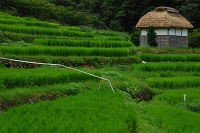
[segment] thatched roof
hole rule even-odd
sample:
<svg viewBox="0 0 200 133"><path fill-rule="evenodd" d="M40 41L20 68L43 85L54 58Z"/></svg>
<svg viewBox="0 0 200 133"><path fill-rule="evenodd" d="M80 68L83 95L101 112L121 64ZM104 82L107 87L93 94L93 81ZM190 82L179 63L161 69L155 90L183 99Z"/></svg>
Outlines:
<svg viewBox="0 0 200 133"><path fill-rule="evenodd" d="M139 21L136 26L136 28L145 28L151 26L162 28L166 27L167 28L171 27L178 28L193 28L193 26L189 21L179 14L179 12L173 8L161 6L162 7L158 7L152 11L143 16Z"/></svg>

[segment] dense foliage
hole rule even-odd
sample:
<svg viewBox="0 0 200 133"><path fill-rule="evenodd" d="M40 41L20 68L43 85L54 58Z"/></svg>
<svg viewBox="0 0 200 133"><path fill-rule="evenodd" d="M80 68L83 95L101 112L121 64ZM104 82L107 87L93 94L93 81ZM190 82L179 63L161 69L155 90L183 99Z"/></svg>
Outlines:
<svg viewBox="0 0 200 133"><path fill-rule="evenodd" d="M148 45L153 47L157 47L158 43L157 45L156 38L156 36L155 27L151 26L149 28L148 26L147 35L147 41Z"/></svg>
<svg viewBox="0 0 200 133"><path fill-rule="evenodd" d="M4 0L0 2L0 9L6 12L21 16L32 16L44 20L54 20L70 25L89 25L94 26L97 28L104 28L108 27L113 30L133 32L134 28L140 17L144 15L144 14L158 6L169 6L177 9L180 13L182 15L188 19L196 28L200 27L200 0L166 0L162 1L158 0L119 0L121 1L113 0L110 1L106 0L48 0Z"/></svg>

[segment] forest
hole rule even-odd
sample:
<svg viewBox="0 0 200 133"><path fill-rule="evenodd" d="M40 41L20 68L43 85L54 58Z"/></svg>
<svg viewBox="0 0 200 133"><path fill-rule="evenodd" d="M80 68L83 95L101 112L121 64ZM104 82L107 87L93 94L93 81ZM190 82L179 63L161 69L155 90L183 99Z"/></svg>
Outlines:
<svg viewBox="0 0 200 133"><path fill-rule="evenodd" d="M93 27L97 29L108 29L118 31L123 31L131 33L135 30L135 26L139 19L146 13L152 10L158 6L165 6L172 7L178 10L180 14L189 20L193 24L195 28L200 28L200 0L139 0L141 1L135 0L41 0L4 0L0 2L0 10L15 16L32 17L39 19L58 23L72 26L81 26L81 25Z"/></svg>

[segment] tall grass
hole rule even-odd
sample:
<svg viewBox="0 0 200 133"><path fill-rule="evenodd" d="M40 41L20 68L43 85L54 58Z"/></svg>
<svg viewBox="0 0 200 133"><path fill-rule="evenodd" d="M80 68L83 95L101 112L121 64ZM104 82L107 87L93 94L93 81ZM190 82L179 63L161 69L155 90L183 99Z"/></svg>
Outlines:
<svg viewBox="0 0 200 133"><path fill-rule="evenodd" d="M186 76L182 77L173 77L157 78L149 78L148 77L147 82L151 87L163 89L175 89L186 88L199 87L200 85L200 77Z"/></svg>
<svg viewBox="0 0 200 133"><path fill-rule="evenodd" d="M132 132L136 132L137 115L134 109L128 105L124 103L124 99L122 95L118 93L114 94L107 90L102 89L99 91L95 91L87 92L74 96L65 98L61 98L55 101L51 102L50 101L38 103L33 105L26 105L14 108L9 110L1 115L0 122L0 132L27 132L31 133L40 132L64 132L73 133L77 132L88 133L113 133L120 132L118 133Z"/></svg>
<svg viewBox="0 0 200 133"><path fill-rule="evenodd" d="M68 39L70 40L64 39L50 39L46 38L48 39L37 39L33 42L36 44L41 44L45 46L62 46L79 47L131 47L132 45L133 44L129 41L103 41L87 40L76 40Z"/></svg>
<svg viewBox="0 0 200 133"><path fill-rule="evenodd" d="M52 68L24 69L6 69L0 68L1 77L0 78L0 88L3 89L10 89L18 87L33 86L41 86L49 84L63 83L74 82L80 82L86 80L96 80L96 78L90 76L85 74L67 69L56 68ZM96 72L92 72L96 74L96 75L100 75L100 74Z"/></svg>
<svg viewBox="0 0 200 133"><path fill-rule="evenodd" d="M149 62L169 62L167 61L174 62L199 62L200 60L200 54L139 54L138 56L143 60Z"/></svg>
<svg viewBox="0 0 200 133"><path fill-rule="evenodd" d="M48 28L37 27L35 26L36 27L24 26L20 26L10 25L0 24L0 30L5 31L7 31L17 33L23 33L35 35L43 35L54 36L52 35L57 36L61 36L78 37L83 37L87 38L94 37L94 34L92 33L86 32L74 31L58 29Z"/></svg>
<svg viewBox="0 0 200 133"><path fill-rule="evenodd" d="M25 55L42 55L61 56L98 56L113 57L117 57L129 56L129 49L127 48L91 48L73 47L54 47L50 46L46 47L42 46L29 46L25 47L13 46L0 46L0 53L5 54Z"/></svg>
<svg viewBox="0 0 200 133"><path fill-rule="evenodd" d="M143 71L151 72L160 71L177 71L192 72L197 71L195 72L200 72L200 63L195 63L187 62L181 63L183 62L175 62L173 63L169 62L165 62L163 63L149 63L137 65L132 65L133 68Z"/></svg>

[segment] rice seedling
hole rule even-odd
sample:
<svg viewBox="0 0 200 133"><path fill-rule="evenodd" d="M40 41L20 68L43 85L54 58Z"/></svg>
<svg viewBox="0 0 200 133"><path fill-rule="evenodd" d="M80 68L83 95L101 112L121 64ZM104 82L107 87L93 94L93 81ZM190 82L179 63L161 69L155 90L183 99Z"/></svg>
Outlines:
<svg viewBox="0 0 200 133"><path fill-rule="evenodd" d="M54 39L46 38L44 39L40 38L42 39L37 39L33 42L36 44L40 44L46 46L61 46L78 47L131 47L132 45L133 44L129 41L104 41L88 40L80 40L64 39Z"/></svg>
<svg viewBox="0 0 200 133"><path fill-rule="evenodd" d="M61 29L47 28L38 27L34 26L36 27L26 26L20 26L10 25L0 24L0 30L5 31L17 33L22 33L36 35L43 35L54 36L52 35L57 36L62 36L77 37L81 37L90 38L94 37L94 34L93 33L76 31L64 30Z"/></svg>
<svg viewBox="0 0 200 133"><path fill-rule="evenodd" d="M78 27L74 26L59 26L60 29L65 29L75 31L80 31L82 30Z"/></svg>
<svg viewBox="0 0 200 133"><path fill-rule="evenodd" d="M34 104L30 105L25 105L17 107L10 109L6 112L2 113L0 119L0 132L27 132L31 133L38 132L65 132L72 133L76 132L95 133L93 132L103 133L107 132L112 133L121 132L119 133L128 132L136 132L137 115L134 109L129 105L125 103L123 96L119 93L111 93L106 89L102 89L98 91L88 91L80 94L76 96L72 96L65 98L61 98L55 101L48 101Z"/></svg>
<svg viewBox="0 0 200 133"><path fill-rule="evenodd" d="M183 105L184 101L184 94L186 94L186 100L187 104L189 102L191 102L195 100L200 99L200 94L199 96L200 91L199 88L191 88L189 89L173 90L168 90L162 94L158 95L159 96L154 97L154 100L167 102L168 103L172 105L180 104L181 102Z"/></svg>
<svg viewBox="0 0 200 133"><path fill-rule="evenodd" d="M4 90L0 91L0 103L1 101L0 107L0 111L3 110L5 110L11 107L16 106L23 105L21 104L40 102L38 101L54 100L60 97L64 97L72 95L76 95L82 91L85 87L83 83L68 83L66 84L47 85L46 86L38 87L33 87L17 88L10 90Z"/></svg>
<svg viewBox="0 0 200 133"><path fill-rule="evenodd" d="M2 55L0 53L1 57L16 59L40 62L44 62L58 64L62 64L68 66L79 67L83 67L85 66L99 68L106 66L126 65L128 65L135 64L140 62L137 58L132 56L118 57L111 57L93 56L66 56L68 57L62 56L56 56L40 55L36 55L32 56L28 55L12 55L10 54ZM14 63L13 61L12 66L12 67L19 68L31 68L36 67L33 65L24 64L18 63ZM2 62L2 64L8 66L6 67L10 67L10 63L6 61Z"/></svg>
<svg viewBox="0 0 200 133"><path fill-rule="evenodd" d="M192 72L200 72L200 63L196 62L190 63L192 62L183 62L185 63L179 62L170 63L172 62L154 63L150 63L152 62L144 64L132 65L133 70L134 69L138 69L137 70L150 72L163 71L177 71Z"/></svg>
<svg viewBox="0 0 200 133"><path fill-rule="evenodd" d="M46 47L42 46L29 46L25 47L15 46L0 46L0 53L5 54L25 55L42 55L61 56L96 56L115 57L120 57L129 56L129 49L127 48L90 48L72 47L58 47L50 46Z"/></svg>
<svg viewBox="0 0 200 133"><path fill-rule="evenodd" d="M200 84L200 77L190 76L185 76L183 77L171 77L155 78L157 77L152 78L148 78L146 81L149 85L150 86L155 88L164 89L176 89L187 88L198 87Z"/></svg>
<svg viewBox="0 0 200 133"><path fill-rule="evenodd" d="M88 80L97 80L97 79L88 75L84 74L74 71L68 69L54 68L47 68L29 69L6 69L0 68L1 77L0 78L0 88L3 89L10 89L18 87L31 86L41 86L49 84L63 83L74 82L78 82ZM101 75L97 72L92 72L96 75Z"/></svg>
<svg viewBox="0 0 200 133"><path fill-rule="evenodd" d="M174 133L189 133L194 132L196 133L200 131L200 127L198 126L200 123L199 118L200 120L200 114L191 112L183 109L174 107L167 104L163 102L153 102L145 107L146 117L148 114L148 119L154 126L158 127L167 132Z"/></svg>
<svg viewBox="0 0 200 133"><path fill-rule="evenodd" d="M143 60L149 62L169 62L167 61L172 62L199 62L200 60L200 55L198 54L139 54L138 56Z"/></svg>
<svg viewBox="0 0 200 133"><path fill-rule="evenodd" d="M47 22L35 21L31 21L23 20L21 21L20 22L20 23L24 23L26 27L27 26L36 26L40 27L53 28L57 28L55 29L59 28L59 25L54 23Z"/></svg>
<svg viewBox="0 0 200 133"><path fill-rule="evenodd" d="M19 17L15 17L13 16L7 17L8 16L7 15L3 15L3 17L1 17L0 19L0 23L3 24L19 25L32 26L44 27L49 28L57 28L60 26L57 24L48 22L44 22L37 20L33 19L35 20L21 18ZM2 16L1 13L0 15ZM6 17L4 17L5 16L6 16Z"/></svg>
<svg viewBox="0 0 200 133"><path fill-rule="evenodd" d="M0 18L0 24L19 24L19 20L11 19Z"/></svg>

